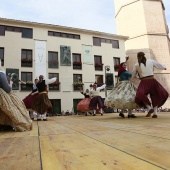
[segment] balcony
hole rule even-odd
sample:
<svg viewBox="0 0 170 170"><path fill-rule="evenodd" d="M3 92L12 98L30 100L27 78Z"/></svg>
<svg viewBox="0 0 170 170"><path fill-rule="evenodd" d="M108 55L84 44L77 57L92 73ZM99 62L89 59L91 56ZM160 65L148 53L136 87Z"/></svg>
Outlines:
<svg viewBox="0 0 170 170"><path fill-rule="evenodd" d="M84 83L80 81L78 82L73 82L73 90L76 91L81 91L79 90L83 89L83 87Z"/></svg>
<svg viewBox="0 0 170 170"><path fill-rule="evenodd" d="M52 60L48 61L48 68L58 68L58 61L56 60Z"/></svg>
<svg viewBox="0 0 170 170"><path fill-rule="evenodd" d="M21 67L32 67L32 59L23 58L22 60L21 58Z"/></svg>
<svg viewBox="0 0 170 170"><path fill-rule="evenodd" d="M49 90L54 90L59 91L60 87L60 82L55 82L51 84L49 84Z"/></svg>
<svg viewBox="0 0 170 170"><path fill-rule="evenodd" d="M117 65L114 65L114 70L117 71L119 70L119 64L115 64Z"/></svg>
<svg viewBox="0 0 170 170"><path fill-rule="evenodd" d="M95 63L95 70L96 70L102 71L103 69L103 65L105 64L101 63Z"/></svg>
<svg viewBox="0 0 170 170"><path fill-rule="evenodd" d="M82 62L73 62L73 69L82 69Z"/></svg>

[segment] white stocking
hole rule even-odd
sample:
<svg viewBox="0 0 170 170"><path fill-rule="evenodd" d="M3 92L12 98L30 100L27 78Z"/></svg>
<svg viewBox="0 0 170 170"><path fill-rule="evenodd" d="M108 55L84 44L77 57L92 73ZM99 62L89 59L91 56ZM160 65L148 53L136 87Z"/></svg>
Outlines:
<svg viewBox="0 0 170 170"><path fill-rule="evenodd" d="M128 109L128 114L131 115L132 114L132 110L130 109Z"/></svg>
<svg viewBox="0 0 170 170"><path fill-rule="evenodd" d="M157 115L157 108L159 107L155 106L154 109L154 113L152 114Z"/></svg>
<svg viewBox="0 0 170 170"><path fill-rule="evenodd" d="M42 115L42 119L46 119L46 113L45 113L43 114Z"/></svg>

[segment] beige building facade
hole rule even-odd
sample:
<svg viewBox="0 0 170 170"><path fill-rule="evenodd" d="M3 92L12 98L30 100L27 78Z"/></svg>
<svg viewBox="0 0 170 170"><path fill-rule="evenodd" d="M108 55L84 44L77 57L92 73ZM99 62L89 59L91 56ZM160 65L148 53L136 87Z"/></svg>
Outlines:
<svg viewBox="0 0 170 170"><path fill-rule="evenodd" d="M117 29L118 34L125 35L129 37L125 44L126 53L129 57L129 61L128 66L130 71L132 71L134 63L138 62L136 56L137 52L141 51L145 52L147 58L152 58L156 60L161 63L166 65L167 69L166 71L155 70L155 76L162 85L167 89L170 95L170 47L169 28L168 28L165 16L165 7L162 0L114 0L115 4L115 14ZM170 101L168 100L163 107L169 107Z"/></svg>
<svg viewBox="0 0 170 170"><path fill-rule="evenodd" d="M97 82L99 86L106 82L106 75L113 73L113 78L114 84L117 71L116 65L125 60L126 53L125 50L125 41L128 37L93 31L47 24L22 21L0 18L0 57L2 61L2 67L6 72L9 75L14 79L13 90L22 100L32 91L27 86L18 84L19 79L27 82L31 81L32 82L41 74L43 74L45 78L51 78L56 76L58 78L56 83L49 86L48 89L48 94L53 106L53 110L54 114L67 110L76 112L76 106L79 101L85 97L80 92L80 87L84 90L88 88L89 89L91 84ZM101 95L105 99L106 92L102 90ZM111 67L109 71L106 70L107 67ZM83 85L77 85L79 81L79 84L83 83Z"/></svg>

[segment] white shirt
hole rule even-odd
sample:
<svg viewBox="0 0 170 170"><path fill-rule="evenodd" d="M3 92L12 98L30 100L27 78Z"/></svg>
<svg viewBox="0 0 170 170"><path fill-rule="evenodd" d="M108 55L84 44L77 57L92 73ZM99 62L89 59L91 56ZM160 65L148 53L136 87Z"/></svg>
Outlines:
<svg viewBox="0 0 170 170"><path fill-rule="evenodd" d="M96 90L92 89L91 91L90 89L90 95L94 97L96 96L100 96L100 90L104 89L106 86L106 84L105 84L100 87L96 88Z"/></svg>
<svg viewBox="0 0 170 170"><path fill-rule="evenodd" d="M134 78L138 73L140 78L141 78L149 76L153 76L154 67L159 68L157 69L165 70L166 68L165 66L161 64L156 61L151 59L147 59L146 62L146 67L142 62L139 67L139 63L136 63L134 66L132 73L132 78Z"/></svg>
<svg viewBox="0 0 170 170"><path fill-rule="evenodd" d="M56 77L49 79L45 79L45 84L47 85L53 83L57 80L57 77Z"/></svg>

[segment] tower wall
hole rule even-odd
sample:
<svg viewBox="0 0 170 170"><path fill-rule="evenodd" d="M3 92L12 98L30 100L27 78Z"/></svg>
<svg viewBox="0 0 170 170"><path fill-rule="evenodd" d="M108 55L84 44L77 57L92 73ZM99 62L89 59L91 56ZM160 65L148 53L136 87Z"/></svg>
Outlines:
<svg viewBox="0 0 170 170"><path fill-rule="evenodd" d="M117 27L117 31L119 35L129 36L129 39L125 42L125 46L126 52L129 57L129 61L128 66L129 71L132 71L134 65L137 61L137 52L141 51L145 52L147 58L152 58L156 60L161 63L166 65L167 69L166 71L162 71L155 68L155 76L158 81L167 89L170 95L170 38L169 40L167 25L164 10L164 6L162 1L160 0L114 0L115 4L115 15ZM163 107L170 107L170 100L169 99ZM136 85L140 82L136 82L135 81Z"/></svg>

